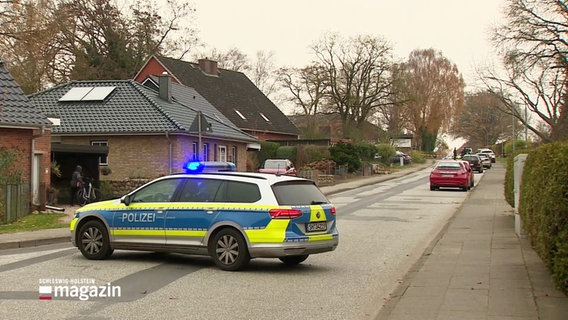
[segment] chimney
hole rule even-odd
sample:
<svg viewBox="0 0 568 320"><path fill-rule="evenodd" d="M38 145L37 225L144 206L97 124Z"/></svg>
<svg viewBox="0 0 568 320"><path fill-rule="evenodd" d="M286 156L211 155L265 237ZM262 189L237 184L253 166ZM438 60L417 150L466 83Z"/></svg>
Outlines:
<svg viewBox="0 0 568 320"><path fill-rule="evenodd" d="M172 83L170 75L166 72L163 72L159 77L159 97L164 100L170 102L172 101L171 96L172 98L171 91L171 85Z"/></svg>
<svg viewBox="0 0 568 320"><path fill-rule="evenodd" d="M218 76L219 71L218 70L218 62L207 58L203 59L199 59L198 61L200 69L207 75L216 76Z"/></svg>

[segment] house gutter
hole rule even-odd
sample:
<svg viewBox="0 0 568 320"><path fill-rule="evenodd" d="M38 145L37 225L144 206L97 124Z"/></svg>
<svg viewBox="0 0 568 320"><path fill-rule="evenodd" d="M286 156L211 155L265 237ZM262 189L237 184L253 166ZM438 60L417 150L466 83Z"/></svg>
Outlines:
<svg viewBox="0 0 568 320"><path fill-rule="evenodd" d="M171 140L168 131L166 131L165 134L165 136L168 141L168 168L169 174L171 174L173 173L172 169L173 155L173 148Z"/></svg>
<svg viewBox="0 0 568 320"><path fill-rule="evenodd" d="M34 189L34 161L35 149L36 139L44 136L45 132L45 127L43 124L40 128L40 133L36 135L32 135L31 143L30 168L30 189L32 192L32 197L31 199L32 205L40 206L45 205L41 203L41 198L39 194L34 194L34 191L40 191L39 189L41 182L42 178L41 177L42 173L40 171L37 180L37 185ZM41 163L37 165L39 165L39 169L41 169ZM46 170L50 170L47 167Z"/></svg>

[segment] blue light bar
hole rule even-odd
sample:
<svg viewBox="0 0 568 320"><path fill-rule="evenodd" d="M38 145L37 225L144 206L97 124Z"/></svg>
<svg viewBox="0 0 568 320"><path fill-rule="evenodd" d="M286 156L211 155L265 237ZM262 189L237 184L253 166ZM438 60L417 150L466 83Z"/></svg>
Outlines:
<svg viewBox="0 0 568 320"><path fill-rule="evenodd" d="M219 172L236 171L236 166L233 162L211 161L202 162L193 161L186 164L185 169L186 173L196 173L215 172Z"/></svg>

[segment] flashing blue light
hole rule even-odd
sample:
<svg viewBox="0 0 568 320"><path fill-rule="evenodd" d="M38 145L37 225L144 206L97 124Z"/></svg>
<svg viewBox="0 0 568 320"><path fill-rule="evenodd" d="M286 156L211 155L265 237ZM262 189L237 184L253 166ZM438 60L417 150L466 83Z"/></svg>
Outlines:
<svg viewBox="0 0 568 320"><path fill-rule="evenodd" d="M186 169L188 173L198 173L202 171L204 167L200 162L190 162L186 165Z"/></svg>
<svg viewBox="0 0 568 320"><path fill-rule="evenodd" d="M185 167L186 173L198 173L213 172L217 172L236 171L236 165L231 162L208 161L204 162L193 161L188 163Z"/></svg>

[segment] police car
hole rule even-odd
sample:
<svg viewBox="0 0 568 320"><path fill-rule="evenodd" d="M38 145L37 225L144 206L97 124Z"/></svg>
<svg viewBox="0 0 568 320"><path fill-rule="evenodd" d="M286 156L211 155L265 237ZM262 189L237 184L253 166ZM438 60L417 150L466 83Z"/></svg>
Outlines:
<svg viewBox="0 0 568 320"><path fill-rule="evenodd" d="M108 258L115 249L181 253L211 256L217 266L222 269L232 271L241 269L253 258L277 258L286 264L292 265L301 263L311 255L335 250L338 245L335 208L311 180L292 176L242 172L207 172L176 174L158 178L118 199L93 203L78 209L70 225L72 243L79 248L84 257L95 260Z"/></svg>

